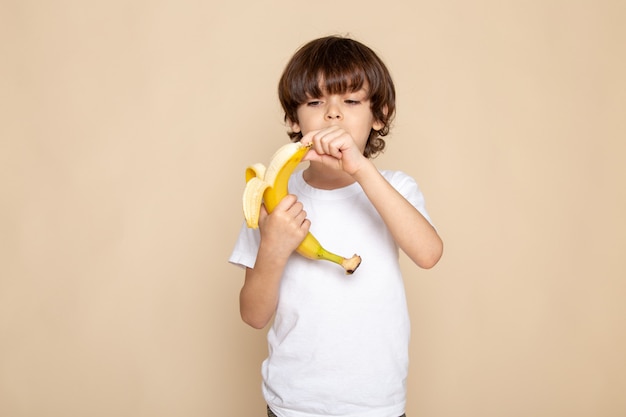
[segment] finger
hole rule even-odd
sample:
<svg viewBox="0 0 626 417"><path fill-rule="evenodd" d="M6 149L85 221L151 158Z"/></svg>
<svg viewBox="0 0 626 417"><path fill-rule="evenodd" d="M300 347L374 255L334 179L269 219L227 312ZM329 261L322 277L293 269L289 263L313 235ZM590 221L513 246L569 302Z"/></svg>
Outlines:
<svg viewBox="0 0 626 417"><path fill-rule="evenodd" d="M309 149L303 158L302 161L309 161L316 160L317 154L313 149Z"/></svg>
<svg viewBox="0 0 626 417"><path fill-rule="evenodd" d="M325 153L324 150L324 146L322 142L324 136L323 133L319 132L311 136L312 145L311 149L317 153L318 155L322 155Z"/></svg>
<svg viewBox="0 0 626 417"><path fill-rule="evenodd" d="M296 223L301 224L306 218L307 214L303 207L301 203L298 203L293 206L291 210L293 210L294 220L295 218Z"/></svg>
<svg viewBox="0 0 626 417"><path fill-rule="evenodd" d="M293 194L289 194L282 198L282 199L277 205L274 210L284 211L288 211L297 201L297 197Z"/></svg>
<svg viewBox="0 0 626 417"><path fill-rule="evenodd" d="M330 142L340 134L341 134L342 129L337 126L330 126L330 127L317 131L312 137L313 145L314 149L320 154L328 154L329 148L328 146Z"/></svg>
<svg viewBox="0 0 626 417"><path fill-rule="evenodd" d="M313 141L313 136L317 134L319 131L320 130L315 130L309 132L302 137L300 141L303 145L308 145L312 143Z"/></svg>
<svg viewBox="0 0 626 417"><path fill-rule="evenodd" d="M339 157L346 141L346 133L343 129L339 128L335 128L324 133L320 140L324 149L324 153L335 157Z"/></svg>
<svg viewBox="0 0 626 417"><path fill-rule="evenodd" d="M259 227L259 228L263 229L266 222L266 220L268 216L268 212L264 204L261 204L258 223Z"/></svg>
<svg viewBox="0 0 626 417"><path fill-rule="evenodd" d="M268 212L264 204L262 204L260 208L260 213L259 220L262 221L268 216Z"/></svg>
<svg viewBox="0 0 626 417"><path fill-rule="evenodd" d="M307 218L305 218L302 223L301 225L301 229L306 233L310 230L311 223L309 219Z"/></svg>
<svg viewBox="0 0 626 417"><path fill-rule="evenodd" d="M332 156L338 159L341 159L343 151L346 143L345 139L343 136L344 135L333 138L328 144L328 148L327 153Z"/></svg>
<svg viewBox="0 0 626 417"><path fill-rule="evenodd" d="M294 219L294 220L297 224L301 224L304 219L306 216L306 212L304 211L304 207L302 203L298 202L296 202L290 207L286 213L287 213L290 218Z"/></svg>

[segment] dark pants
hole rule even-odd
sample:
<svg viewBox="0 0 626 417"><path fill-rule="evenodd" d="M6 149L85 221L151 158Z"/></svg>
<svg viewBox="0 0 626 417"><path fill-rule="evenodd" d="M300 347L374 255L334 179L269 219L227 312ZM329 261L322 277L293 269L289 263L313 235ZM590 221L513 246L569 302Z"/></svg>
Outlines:
<svg viewBox="0 0 626 417"><path fill-rule="evenodd" d="M268 406L267 409L267 413L268 417L277 417ZM406 414L401 415L403 416L399 416L402 417L406 417Z"/></svg>

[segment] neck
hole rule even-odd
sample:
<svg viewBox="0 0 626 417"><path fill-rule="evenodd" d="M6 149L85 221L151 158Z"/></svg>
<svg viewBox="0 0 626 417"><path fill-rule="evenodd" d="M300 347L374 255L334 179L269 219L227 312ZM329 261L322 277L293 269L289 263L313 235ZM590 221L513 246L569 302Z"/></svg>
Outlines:
<svg viewBox="0 0 626 417"><path fill-rule="evenodd" d="M303 177L307 184L315 188L327 190L331 190L345 187L354 183L355 181L353 177L343 171L329 168L324 166L320 163L314 162L310 162L309 167L304 170Z"/></svg>

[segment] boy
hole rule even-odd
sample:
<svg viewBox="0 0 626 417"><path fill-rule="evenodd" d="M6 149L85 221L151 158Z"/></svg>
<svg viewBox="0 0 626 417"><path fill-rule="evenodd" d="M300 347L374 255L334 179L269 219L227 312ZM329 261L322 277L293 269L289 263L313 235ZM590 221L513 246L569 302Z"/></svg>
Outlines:
<svg viewBox="0 0 626 417"><path fill-rule="evenodd" d="M399 247L421 268L432 268L442 255L442 242L429 220L421 192L413 179L400 171L378 171L370 159L383 150L395 108L395 89L387 68L371 49L355 40L332 36L311 41L296 52L286 67L279 83L279 96L292 139L313 146L304 159L310 161L307 168L292 175L289 185L290 194L281 201L270 215L262 207L258 231L243 227L229 262L246 267L245 280L240 295L241 318L254 328L262 329L275 317L268 334L269 354L262 367L264 397L268 404L268 416L293 417L339 416L346 417L399 417L405 412L410 327L403 283L398 260ZM364 261L354 275L348 276L335 264L307 259L293 252L309 230L328 248L337 253L358 253Z"/></svg>

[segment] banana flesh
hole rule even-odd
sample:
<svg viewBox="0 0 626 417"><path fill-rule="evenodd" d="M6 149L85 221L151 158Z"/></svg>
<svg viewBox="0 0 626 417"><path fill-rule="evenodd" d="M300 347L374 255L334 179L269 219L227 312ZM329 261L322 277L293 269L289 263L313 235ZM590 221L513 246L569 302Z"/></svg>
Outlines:
<svg viewBox="0 0 626 417"><path fill-rule="evenodd" d="M293 142L282 146L272 156L270 163L267 167L260 163L253 164L247 168L245 173L246 183L243 195L243 209L247 227L258 228L261 205L265 204L266 209L271 213L279 202L288 194L288 180L295 169L300 163L310 147L297 142ZM346 274L351 274L357 269L361 262L361 258L355 254L349 259L325 250L317 239L309 232L296 250L301 255L307 258L317 260L326 260L338 264L344 268Z"/></svg>

